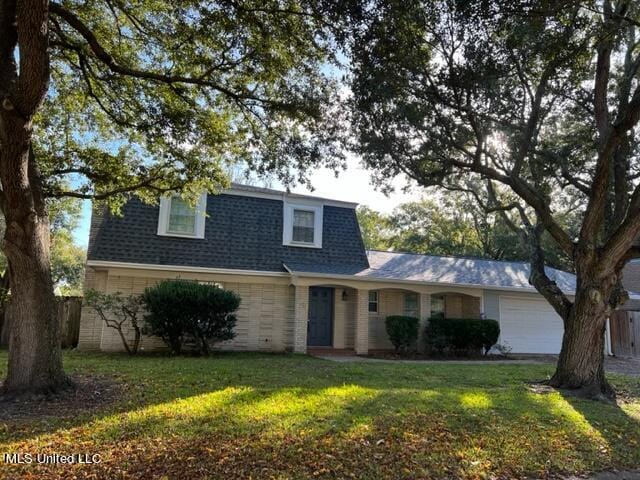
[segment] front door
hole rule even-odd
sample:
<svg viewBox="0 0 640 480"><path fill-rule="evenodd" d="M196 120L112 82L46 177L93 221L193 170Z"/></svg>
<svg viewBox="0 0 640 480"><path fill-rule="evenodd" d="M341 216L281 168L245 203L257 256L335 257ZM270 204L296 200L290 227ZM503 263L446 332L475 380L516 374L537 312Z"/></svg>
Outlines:
<svg viewBox="0 0 640 480"><path fill-rule="evenodd" d="M333 304L333 288L321 287L309 287L309 309L308 332L307 342L308 346L332 346L332 340Z"/></svg>

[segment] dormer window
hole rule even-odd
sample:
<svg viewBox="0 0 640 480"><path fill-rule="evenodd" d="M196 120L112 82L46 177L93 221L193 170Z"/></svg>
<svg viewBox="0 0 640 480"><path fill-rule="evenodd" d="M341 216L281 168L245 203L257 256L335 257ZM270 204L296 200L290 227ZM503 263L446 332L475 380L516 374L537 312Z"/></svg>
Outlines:
<svg viewBox="0 0 640 480"><path fill-rule="evenodd" d="M323 208L321 204L292 204L285 201L284 208L284 218L283 245L315 248L322 248L322 224Z"/></svg>
<svg viewBox="0 0 640 480"><path fill-rule="evenodd" d="M202 194L195 207L193 207L186 201L176 195L169 197L162 197L160 201L160 209L158 225L158 235L191 238L204 238L205 217L207 194Z"/></svg>
<svg viewBox="0 0 640 480"><path fill-rule="evenodd" d="M298 243L303 243L314 244L314 235L315 213L314 211L304 210L294 208L293 213L293 224L292 241Z"/></svg>

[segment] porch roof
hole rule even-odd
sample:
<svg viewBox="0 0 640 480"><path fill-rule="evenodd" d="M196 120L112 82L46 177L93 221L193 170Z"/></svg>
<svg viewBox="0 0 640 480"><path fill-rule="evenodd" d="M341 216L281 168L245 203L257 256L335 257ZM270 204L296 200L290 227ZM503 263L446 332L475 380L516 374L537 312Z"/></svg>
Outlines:
<svg viewBox="0 0 640 480"><path fill-rule="evenodd" d="M296 263L288 263L284 266L293 274L318 274L355 277L359 279L420 282L420 283L476 286L497 289L518 289L534 291L528 280L530 268L527 262L511 262L468 258L424 255L405 253L374 251L367 251L370 268L363 269L354 265L326 266ZM571 294L575 293L576 283L575 276L570 273L547 267L547 274L566 293Z"/></svg>

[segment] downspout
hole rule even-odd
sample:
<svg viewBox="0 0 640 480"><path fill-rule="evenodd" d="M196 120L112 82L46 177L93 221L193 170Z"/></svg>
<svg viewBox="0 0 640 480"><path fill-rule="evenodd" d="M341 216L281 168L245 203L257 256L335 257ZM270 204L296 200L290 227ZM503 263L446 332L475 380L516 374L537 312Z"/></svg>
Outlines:
<svg viewBox="0 0 640 480"><path fill-rule="evenodd" d="M611 344L610 318L608 317L607 316L605 327L605 354L609 356L614 356L612 351Z"/></svg>

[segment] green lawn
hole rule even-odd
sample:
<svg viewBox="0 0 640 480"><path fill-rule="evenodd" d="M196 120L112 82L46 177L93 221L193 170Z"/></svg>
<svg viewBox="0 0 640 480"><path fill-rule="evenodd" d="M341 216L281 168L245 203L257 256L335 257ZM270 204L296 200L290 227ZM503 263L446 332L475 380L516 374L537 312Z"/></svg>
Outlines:
<svg viewBox="0 0 640 480"><path fill-rule="evenodd" d="M91 413L79 411L51 412L51 416L0 423L1 452L100 453L103 461L99 465L51 466L8 466L0 462L0 478L70 478L230 478L469 478L546 476L640 466L640 380L614 375L613 382L626 392L627 401L618 407L563 397L557 393L537 394L529 391L526 382L544 378L551 373L551 366L354 363L346 364L293 355L223 354L209 358L127 357L123 355L66 354L66 368L73 374L89 372L114 379L124 386L116 402ZM6 352L0 358L4 369Z"/></svg>

